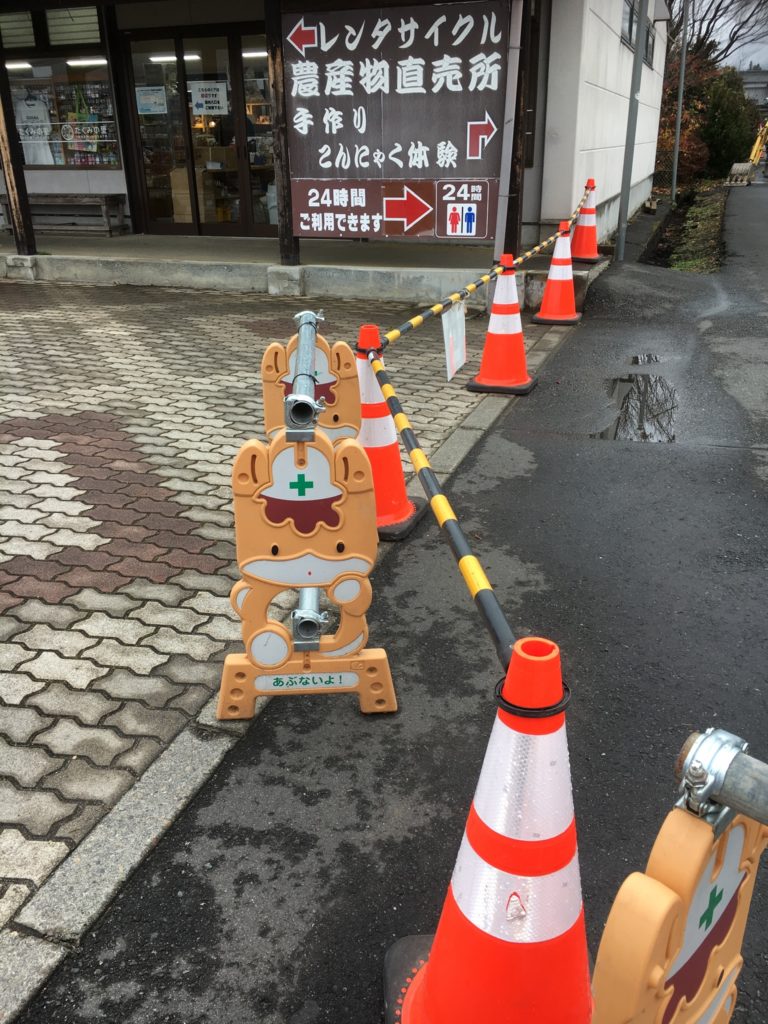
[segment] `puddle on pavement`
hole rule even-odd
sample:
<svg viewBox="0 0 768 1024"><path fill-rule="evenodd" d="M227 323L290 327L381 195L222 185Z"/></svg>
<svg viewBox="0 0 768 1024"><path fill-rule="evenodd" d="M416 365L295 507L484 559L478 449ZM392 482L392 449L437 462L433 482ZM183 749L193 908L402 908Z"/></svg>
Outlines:
<svg viewBox="0 0 768 1024"><path fill-rule="evenodd" d="M630 374L606 382L608 393L618 406L618 413L613 423L602 431L590 435L592 439L625 440L664 443L672 443L675 439L674 423L678 405L677 389L663 377L647 374ZM656 362L656 356L637 356L632 360Z"/></svg>
<svg viewBox="0 0 768 1024"><path fill-rule="evenodd" d="M642 365L646 364L657 363L660 361L660 357L652 353L643 354L632 356L631 363L634 365Z"/></svg>

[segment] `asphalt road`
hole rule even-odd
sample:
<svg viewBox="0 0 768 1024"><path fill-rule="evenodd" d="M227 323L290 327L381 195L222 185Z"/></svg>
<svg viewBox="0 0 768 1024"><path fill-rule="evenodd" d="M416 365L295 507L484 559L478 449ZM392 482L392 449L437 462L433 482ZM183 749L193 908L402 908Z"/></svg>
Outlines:
<svg viewBox="0 0 768 1024"><path fill-rule="evenodd" d="M766 580L768 561L768 374L765 225L768 221L768 186L731 190L727 223L728 262L720 274L703 278L636 264L610 270L592 287L583 324L546 366L537 391L515 405L465 461L448 490L516 632L545 635L559 642L573 697L568 720L585 904L593 953L614 894L628 871L642 868L659 825L676 796L671 765L690 730L718 725L751 739L753 754L768 759ZM386 947L399 935L434 930L494 715L491 690L500 673L488 641L435 525L427 521L375 573L370 637L388 649L402 709L396 716L363 718L353 697L276 699L123 890L117 902L21 1017L22 1024L149 1024L377 1024L381 1014L381 968ZM766 876L758 880L735 1021L763 1024L768 981ZM635 373L647 378L618 387L629 398L619 422L613 380ZM640 430L666 441L610 440L596 435L627 437ZM650 355L659 360L633 365L633 357Z"/></svg>

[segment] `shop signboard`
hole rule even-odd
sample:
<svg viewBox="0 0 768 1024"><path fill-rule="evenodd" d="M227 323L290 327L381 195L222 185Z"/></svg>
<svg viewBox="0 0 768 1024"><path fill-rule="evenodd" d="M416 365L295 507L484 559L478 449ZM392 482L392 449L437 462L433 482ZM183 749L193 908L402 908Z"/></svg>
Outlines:
<svg viewBox="0 0 768 1024"><path fill-rule="evenodd" d="M491 238L495 229L505 104L509 11L507 0L488 0L484 3L463 3L283 16L284 60L294 233L301 237L434 238L464 242Z"/></svg>

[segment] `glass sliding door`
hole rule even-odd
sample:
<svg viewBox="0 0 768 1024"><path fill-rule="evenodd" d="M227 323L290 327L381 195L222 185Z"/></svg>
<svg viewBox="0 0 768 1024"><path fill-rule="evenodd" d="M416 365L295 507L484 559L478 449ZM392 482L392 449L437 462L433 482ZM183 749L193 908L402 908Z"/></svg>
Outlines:
<svg viewBox="0 0 768 1024"><path fill-rule="evenodd" d="M245 35L235 32L212 36L188 35L170 31L157 38L131 37L130 44L136 107L137 142L144 179L146 229L151 232L277 236L277 208L274 177L273 142L273 109L269 85L265 35Z"/></svg>
<svg viewBox="0 0 768 1024"><path fill-rule="evenodd" d="M184 39L184 51L195 55L195 60L185 61L187 84L187 108L192 140L192 165L194 169L198 211L201 230L207 234L212 226L219 226L224 233L238 232L244 212L241 208L240 179L243 147L238 144L242 129L234 103L232 77L230 71L230 50L228 37Z"/></svg>
<svg viewBox="0 0 768 1024"><path fill-rule="evenodd" d="M132 41L131 51L141 163L143 169L146 200L146 217L150 230L170 229L174 225L186 225L196 232L194 202L189 183L187 151L183 120L186 116L186 106L181 97L175 40L167 39Z"/></svg>

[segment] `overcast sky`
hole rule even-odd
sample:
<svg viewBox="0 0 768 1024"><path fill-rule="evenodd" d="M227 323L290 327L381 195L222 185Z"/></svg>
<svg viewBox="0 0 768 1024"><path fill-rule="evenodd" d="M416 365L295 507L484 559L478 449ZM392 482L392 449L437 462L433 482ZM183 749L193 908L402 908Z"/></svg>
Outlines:
<svg viewBox="0 0 768 1024"><path fill-rule="evenodd" d="M739 68L747 68L750 62L759 63L762 68L768 69L768 40L767 42L748 45L738 50L732 54L728 61Z"/></svg>

